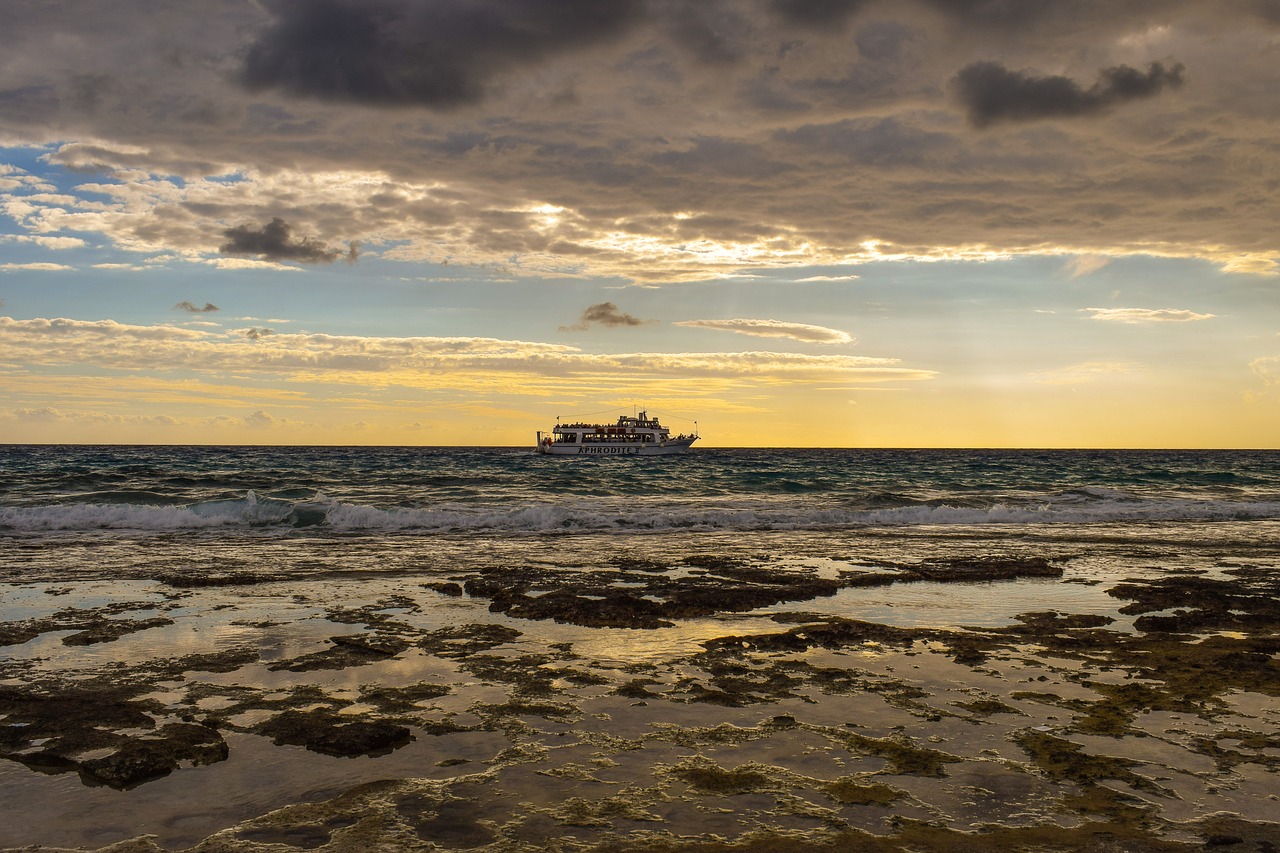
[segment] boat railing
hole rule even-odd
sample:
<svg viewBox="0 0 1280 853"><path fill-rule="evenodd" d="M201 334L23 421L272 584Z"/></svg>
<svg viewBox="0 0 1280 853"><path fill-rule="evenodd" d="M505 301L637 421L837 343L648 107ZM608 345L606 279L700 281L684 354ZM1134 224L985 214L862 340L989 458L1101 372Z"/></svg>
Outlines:
<svg viewBox="0 0 1280 853"><path fill-rule="evenodd" d="M640 420L632 418L622 418L617 423L607 424L577 422L561 424L556 424L556 429L584 429L589 430L627 428L647 429L658 430L662 429L658 419Z"/></svg>

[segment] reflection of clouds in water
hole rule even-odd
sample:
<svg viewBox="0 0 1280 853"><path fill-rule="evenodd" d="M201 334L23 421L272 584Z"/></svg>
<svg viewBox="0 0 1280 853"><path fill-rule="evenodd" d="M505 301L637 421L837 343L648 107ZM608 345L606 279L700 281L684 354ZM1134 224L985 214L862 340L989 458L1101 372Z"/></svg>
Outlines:
<svg viewBox="0 0 1280 853"><path fill-rule="evenodd" d="M149 581L134 581L122 579L105 580L82 580L73 584L50 580L42 582L0 584L4 593L0 600L0 621L12 621L29 618L41 618L66 609L91 609L137 603L139 611L152 604L159 605L165 602L164 589ZM75 559L83 560L83 553L76 549Z"/></svg>
<svg viewBox="0 0 1280 853"><path fill-rule="evenodd" d="M833 597L804 602L802 606L785 603L768 607L765 611L786 612L801 609L806 612L912 628L918 627L960 628L965 626L996 627L1017 624L1016 615L1039 610L1057 610L1065 612L1114 614L1116 600L1105 593L1105 586L1064 584L1058 579L1022 579L1014 581L935 583L926 581L841 590Z"/></svg>
<svg viewBox="0 0 1280 853"><path fill-rule="evenodd" d="M1122 576L1163 577L1167 568L1213 568L1197 532L1177 523L1135 535L1119 529L1095 529L1086 535L1062 528L808 532L533 537L483 540L441 537L264 542L223 539L205 541L230 562L289 577L289 581L178 590L146 581L69 583L72 593L52 597L24 585L9 606L48 614L68 601L158 602L168 592L177 608L120 612L111 619L166 614L177 622L93 647L63 647L55 634L18 648L44 650L57 673L247 647L264 658L231 672L188 671L150 693L174 715L193 709L197 717L234 707L233 725L253 726L289 706L333 705L346 718L404 716L416 739L386 755L338 759L223 728L231 757L210 766L183 769L124 794L82 786L72 774L46 778L10 762L0 762L0 793L32 819L22 828L0 830L2 843L76 845L132 837L145 819L166 846L189 846L214 832L304 800L306 815L282 813L236 831L248 848L343 829L354 807L362 817L429 820L446 786L470 811L518 836L569 816L568 806L608 816L620 785L633 808L661 815L672 833L706 833L705 808L725 805L723 797L677 781L694 760L709 779L747 765L766 782L761 790L735 794L735 810L715 812L725 834L789 825L771 785L826 805L829 781L867 772L897 792L892 813L969 828L974 820L1015 825L1043 804L1062 802L1069 784L1032 773L1010 740L1029 729L1095 746L1069 730L1074 711L1052 699L1098 702L1101 663L1067 660L1028 648L997 654L979 670L951 659L947 640L919 640L907 648L852 640L840 649L702 651L715 638L785 633L806 620L773 622L774 613L838 615L896 626L1005 625L1019 612L1113 613L1122 604L1104 591ZM423 583L458 582L499 566L545 568L549 580L610 569L619 556L672 570L629 574L628 590L714 571L680 562L699 555L702 565L759 568L811 578L997 552L1044 556L1066 562L1064 579L953 583L919 582L845 589L831 597L785 602L750 612L689 619L660 629L591 628L491 614L489 597L447 596ZM1242 800L1227 786L1208 792L1204 756L1189 752L1165 729L1195 724L1149 714L1134 722L1150 735L1130 750L1127 736L1096 741L1100 754L1155 762L1141 772L1175 777L1182 800L1155 803L1162 818L1192 820ZM395 635L411 644L396 656L342 669L292 672L270 666L332 648L332 636L366 633ZM368 687L395 688L422 684L450 689L407 710L384 711ZM149 564L177 564L190 543L157 539L145 545ZM48 572L65 563L83 569L83 551L71 545L46 549ZM100 547L113 567L138 558L138 544L106 541ZM841 804L842 819L879 825L885 807ZM944 752L945 775L917 776L894 762L936 758ZM435 634L430 651L412 644L433 632L475 624L517 632ZM1274 702L1235 705L1245 728L1274 711ZM743 699L743 707L698 700L697 685ZM428 724L446 721L496 730L431 734ZM645 700L612 692L632 680L650 681ZM962 707L984 701L1013 709L981 716ZM352 788L374 780L390 780L375 797ZM1002 792L973 806L973 786ZM1036 700L1014 695L1040 676ZM1257 531L1245 525L1235 535L1256 543ZM452 780L482 773L486 782ZM546 695L525 688L554 684Z"/></svg>
<svg viewBox="0 0 1280 853"><path fill-rule="evenodd" d="M21 825L0 829L0 843L74 845L135 837L143 821L167 849L185 848L222 829L296 802L323 799L362 783L400 777L444 780L476 772L510 743L502 733L480 732L421 737L391 754L373 759L337 759L299 748L279 747L262 737L229 731L223 733L231 750L227 761L174 773L155 783L148 783L125 794L103 787L85 787L72 773L50 776L35 773L13 762L0 762L0 786L13 813L25 815ZM436 767L441 755L465 759L467 763L447 768ZM245 849L259 849L251 843Z"/></svg>
<svg viewBox="0 0 1280 853"><path fill-rule="evenodd" d="M574 651L585 658L605 664L633 664L656 663L703 652L703 642L728 635L745 635L776 632L779 626L775 623L753 618L717 617L713 618L683 620L674 627L649 629L609 628L584 628L558 624L554 630L556 637L573 644ZM534 628L529 633L531 638L551 639L551 632Z"/></svg>

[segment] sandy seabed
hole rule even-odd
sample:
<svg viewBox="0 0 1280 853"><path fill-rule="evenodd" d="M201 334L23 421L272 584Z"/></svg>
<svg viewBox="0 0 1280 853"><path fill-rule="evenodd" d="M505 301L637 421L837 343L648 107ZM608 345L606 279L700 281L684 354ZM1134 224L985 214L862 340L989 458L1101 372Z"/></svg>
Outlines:
<svg viewBox="0 0 1280 853"><path fill-rule="evenodd" d="M1100 528L1087 533L877 533L540 537L535 539L229 540L158 537L147 543L84 540L14 543L0 581L0 804L0 847L126 851L453 850L481 851L1100 850L1280 851L1280 563L1268 548L1148 529L1140 538Z"/></svg>

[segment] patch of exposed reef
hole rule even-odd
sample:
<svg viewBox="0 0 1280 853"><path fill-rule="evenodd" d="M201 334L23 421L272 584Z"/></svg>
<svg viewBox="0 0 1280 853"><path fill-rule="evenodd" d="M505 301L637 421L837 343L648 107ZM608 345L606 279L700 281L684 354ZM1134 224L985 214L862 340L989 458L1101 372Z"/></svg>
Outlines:
<svg viewBox="0 0 1280 853"><path fill-rule="evenodd" d="M892 565L885 571L846 571L837 578L818 577L815 572L773 568L734 558L711 555L685 556L678 566L626 558L615 560L613 568L589 571L504 566L483 570L462 585L468 595L490 600L489 610L518 618L553 621L589 627L646 628L670 627L680 620L726 613L746 612L787 602L807 601L834 595L842 589L924 581L943 582L975 582L1063 576L1063 568L1041 557L995 557L932 559L909 565Z"/></svg>
<svg viewBox="0 0 1280 853"><path fill-rule="evenodd" d="M1137 722L1150 711L1194 715L1211 724L1187 744L1225 774L1238 768L1280 771L1280 738L1225 719L1234 690L1280 697L1280 571L1236 566L1218 578L1181 575L1123 582L1109 590L1135 630L1118 629L1112 616L1047 611L1023 614L1006 628L909 628L805 612L771 613L776 630L712 639L678 666L605 670L580 659L566 643L532 649L508 625L464 624L424 631L401 617L417 608L412 598L393 596L366 606L328 609L328 621L361 629L331 637L327 647L285 660L262 661L255 649L162 660L66 684L50 680L0 686L0 756L41 772L76 772L85 783L130 789L183 768L227 759L226 732L244 732L332 757L384 755L422 737L480 730L517 737L545 726L566 731L584 717L578 690L633 703L675 702L740 709L823 695L873 694L922 721L982 724L994 716L1024 714L1011 702L1051 708L1065 719L1050 732L1022 727L1009 736L1032 773L1068 791L1061 809L1086 820L1073 826L987 827L974 834L904 818L889 836L833 828L797 835L750 833L734 840L662 838L601 842L600 853L822 850L1116 849L1179 851L1197 848L1168 838L1150 801L1171 798L1173 792L1130 759L1086 752L1071 734L1121 738L1143 734ZM930 560L826 577L718 556L694 555L673 563L622 558L597 571L503 567L424 586L441 595L481 597L495 614L593 627L656 628L690 618L814 600L851 588L922 582L962 583L1062 577L1063 568L1041 558L997 557ZM836 806L888 807L909 797L891 778L945 779L964 758L900 732L878 737L853 725L819 725L767 710L758 726L659 730L635 739L635 750L660 740L693 747L794 731L883 763L875 776L823 780L821 791ZM902 650L939 649L959 665L979 669L1003 658L1054 659L1080 665L1063 676L1091 692L1066 696L1034 688L939 708L910 680L876 675L808 653ZM462 716L435 705L454 688L426 681L393 687L372 683L342 697L306 683L284 691L189 681L183 702L166 706L151 696L157 684L193 672L228 672L254 664L268 671L302 674L384 663L412 653L446 660L473 683L501 687L503 699L473 703ZM424 798L408 784L389 783L379 795L356 788L292 837L245 825L241 839L258 842L355 837L360 827L377 834L358 807L407 809L406 825L433 828L467 804L456 797ZM766 766L689 760L669 766L662 784L681 785L697 797L784 796L795 781ZM149 619L110 619L121 612L63 611L47 619L0 625L0 635L20 644L49 630L80 632L106 643L124 635L115 622L147 631ZM1268 827L1218 815L1182 829L1224 849L1259 850ZM644 804L580 800L562 803L554 819L577 827L644 819ZM471 822L479 844L497 840L493 826ZM1088 676L1089 671L1113 673L1106 681Z"/></svg>

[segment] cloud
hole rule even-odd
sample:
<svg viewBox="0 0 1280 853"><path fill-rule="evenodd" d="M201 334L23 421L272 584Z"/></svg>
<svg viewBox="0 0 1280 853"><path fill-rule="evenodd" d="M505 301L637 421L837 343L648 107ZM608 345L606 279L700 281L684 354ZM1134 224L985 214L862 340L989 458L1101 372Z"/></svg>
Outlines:
<svg viewBox="0 0 1280 853"><path fill-rule="evenodd" d="M621 33L639 19L644 3L637 0L544 0L534 3L523 0L437 0L431 4L407 0L272 0L266 4L274 19L248 48L240 78L251 91L274 89L319 99L389 106L414 105L441 108L476 103L483 99L488 81L500 70L531 65L545 57L588 46Z"/></svg>
<svg viewBox="0 0 1280 853"><path fill-rule="evenodd" d="M1217 315L1200 313L1182 309L1105 308L1090 308L1080 310L1090 312L1093 320L1134 324L1168 322L1190 322L1211 319Z"/></svg>
<svg viewBox="0 0 1280 853"><path fill-rule="evenodd" d="M1276 274L1280 250L1274 196L1259 191L1280 173L1272 130L1280 117L1280 67L1255 3L957 0L873 3L868 0L362 0L264 0L183 5L75 0L71 5L27 3L6 17L0 71L0 128L40 175L7 165L0 176L0 211L31 237L85 239L108 262L160 256L167 269L197 263L267 273L340 257L348 239L416 276L428 262L538 277L611 277L652 285L712 279L746 269L767 272L880 261L1091 254L1205 258L1241 275ZM273 255L263 232L275 216L294 229ZM979 122L1014 124L1007 133L971 133L961 120L966 109ZM76 45L53 64L47 54L54 43ZM1091 115L1090 121L1026 122L1061 115ZM225 230L243 228L239 248Z"/></svg>
<svg viewBox="0 0 1280 853"><path fill-rule="evenodd" d="M294 240L291 235L291 227L283 218L276 217L260 228L245 224L228 229L223 232L229 241L220 246L219 251L224 254L237 255L258 255L268 261L295 261L303 263L330 263L340 258L354 263L358 254L357 243L351 243L347 252L329 248L310 237Z"/></svg>
<svg viewBox="0 0 1280 853"><path fill-rule="evenodd" d="M1090 361L1054 369L1036 371L1029 374L1035 381L1051 385L1079 385L1107 379L1131 377L1142 372L1146 368L1142 364L1131 362Z"/></svg>
<svg viewBox="0 0 1280 853"><path fill-rule="evenodd" d="M1267 386L1280 386L1280 356L1267 356L1258 358L1250 362L1249 366L1253 373Z"/></svg>
<svg viewBox="0 0 1280 853"><path fill-rule="evenodd" d="M0 420L11 420L26 424L65 424L170 427L181 423L178 419L165 415L123 415L101 412L69 411L50 406L21 408L0 415Z"/></svg>
<svg viewBox="0 0 1280 853"><path fill-rule="evenodd" d="M781 130L776 133L777 140L807 151L819 151L866 166L891 167L917 167L947 155L956 146L951 134L924 130L897 118L843 119L836 122L804 125L793 130Z"/></svg>
<svg viewBox="0 0 1280 853"><path fill-rule="evenodd" d="M9 271L67 271L75 268L64 264L45 262L18 263L7 262L9 263L0 263L0 270Z"/></svg>
<svg viewBox="0 0 1280 853"><path fill-rule="evenodd" d="M265 429L270 428L278 424L278 420L262 410L258 410L243 418L246 426Z"/></svg>
<svg viewBox="0 0 1280 853"><path fill-rule="evenodd" d="M1092 274L1110 265L1114 259L1107 256L1092 254L1081 254L1069 259L1064 266L1064 272L1071 278L1081 278Z"/></svg>
<svg viewBox="0 0 1280 853"><path fill-rule="evenodd" d="M996 61L979 61L964 67L951 82L971 122L975 127L985 127L1001 121L1027 121L1057 117L1067 117L1096 114L1125 101L1153 96L1168 88L1177 88L1183 84L1183 66L1178 63L1167 69L1160 62L1152 62L1145 73L1124 65L1104 69L1095 84L1087 90L1066 76L1036 76L1028 71L1012 71Z"/></svg>
<svg viewBox="0 0 1280 853"><path fill-rule="evenodd" d="M197 260L193 259L198 263L206 263L220 270L270 270L276 272L300 272L300 268L281 263L243 258L216 258L208 260L201 259Z"/></svg>
<svg viewBox="0 0 1280 853"><path fill-rule="evenodd" d="M23 235L0 235L1 241L29 243L53 250L64 250L84 247L87 243L81 238L58 236Z"/></svg>
<svg viewBox="0 0 1280 853"><path fill-rule="evenodd" d="M770 11L788 23L817 30L823 30L842 25L855 13L867 4L867 0L770 0L769 5Z"/></svg>
<svg viewBox="0 0 1280 853"><path fill-rule="evenodd" d="M20 421L30 423L55 423L64 417L60 411L52 407L41 407L39 408L25 408L14 410L12 414L14 418Z"/></svg>
<svg viewBox="0 0 1280 853"><path fill-rule="evenodd" d="M787 338L808 343L837 344L853 343L857 339L845 332L821 326L766 319L727 319L723 320L698 320L678 321L673 325L713 329L754 336L774 338Z"/></svg>
<svg viewBox="0 0 1280 853"><path fill-rule="evenodd" d="M112 320L100 320L90 321L60 318L52 319L38 318L19 320L9 317L0 317L0 342L27 341L46 341L67 339L90 340L116 340L175 341L179 340L194 341L206 337L205 333L171 326L153 326L122 324Z"/></svg>
<svg viewBox="0 0 1280 853"><path fill-rule="evenodd" d="M204 419L200 425L205 428L226 429L234 430L247 428L251 430L260 431L286 429L295 429L309 426L306 422L273 415L262 409L258 409L242 417L226 415L218 415L211 418Z"/></svg>
<svg viewBox="0 0 1280 853"><path fill-rule="evenodd" d="M619 327L631 327L643 325L655 322L641 319L621 311L614 302L604 302L589 306L583 312L578 322L572 325L559 327L559 331L584 331L595 325L614 328Z"/></svg>
<svg viewBox="0 0 1280 853"><path fill-rule="evenodd" d="M792 279L798 283L850 281L857 280L861 277L855 274L849 274L840 276L818 275Z"/></svg>
<svg viewBox="0 0 1280 853"><path fill-rule="evenodd" d="M189 301L185 300L174 305L172 309L192 313L206 313L215 312L221 310L215 305L206 301L203 307L197 305Z"/></svg>
<svg viewBox="0 0 1280 853"><path fill-rule="evenodd" d="M717 378L752 384L818 381L894 382L932 380L934 371L904 366L894 358L767 352L646 352L597 354L558 344L486 338L336 336L324 334L278 333L251 338L245 330L210 331L168 326L131 326L108 320L18 320L0 316L0 362L11 361L34 366L68 368L89 364L95 369L140 370L160 368L220 376L228 372L274 377L296 382L349 383L361 388L392 383L408 386L475 388L517 382L522 389L561 382L623 378L634 382L649 377L677 383Z"/></svg>

